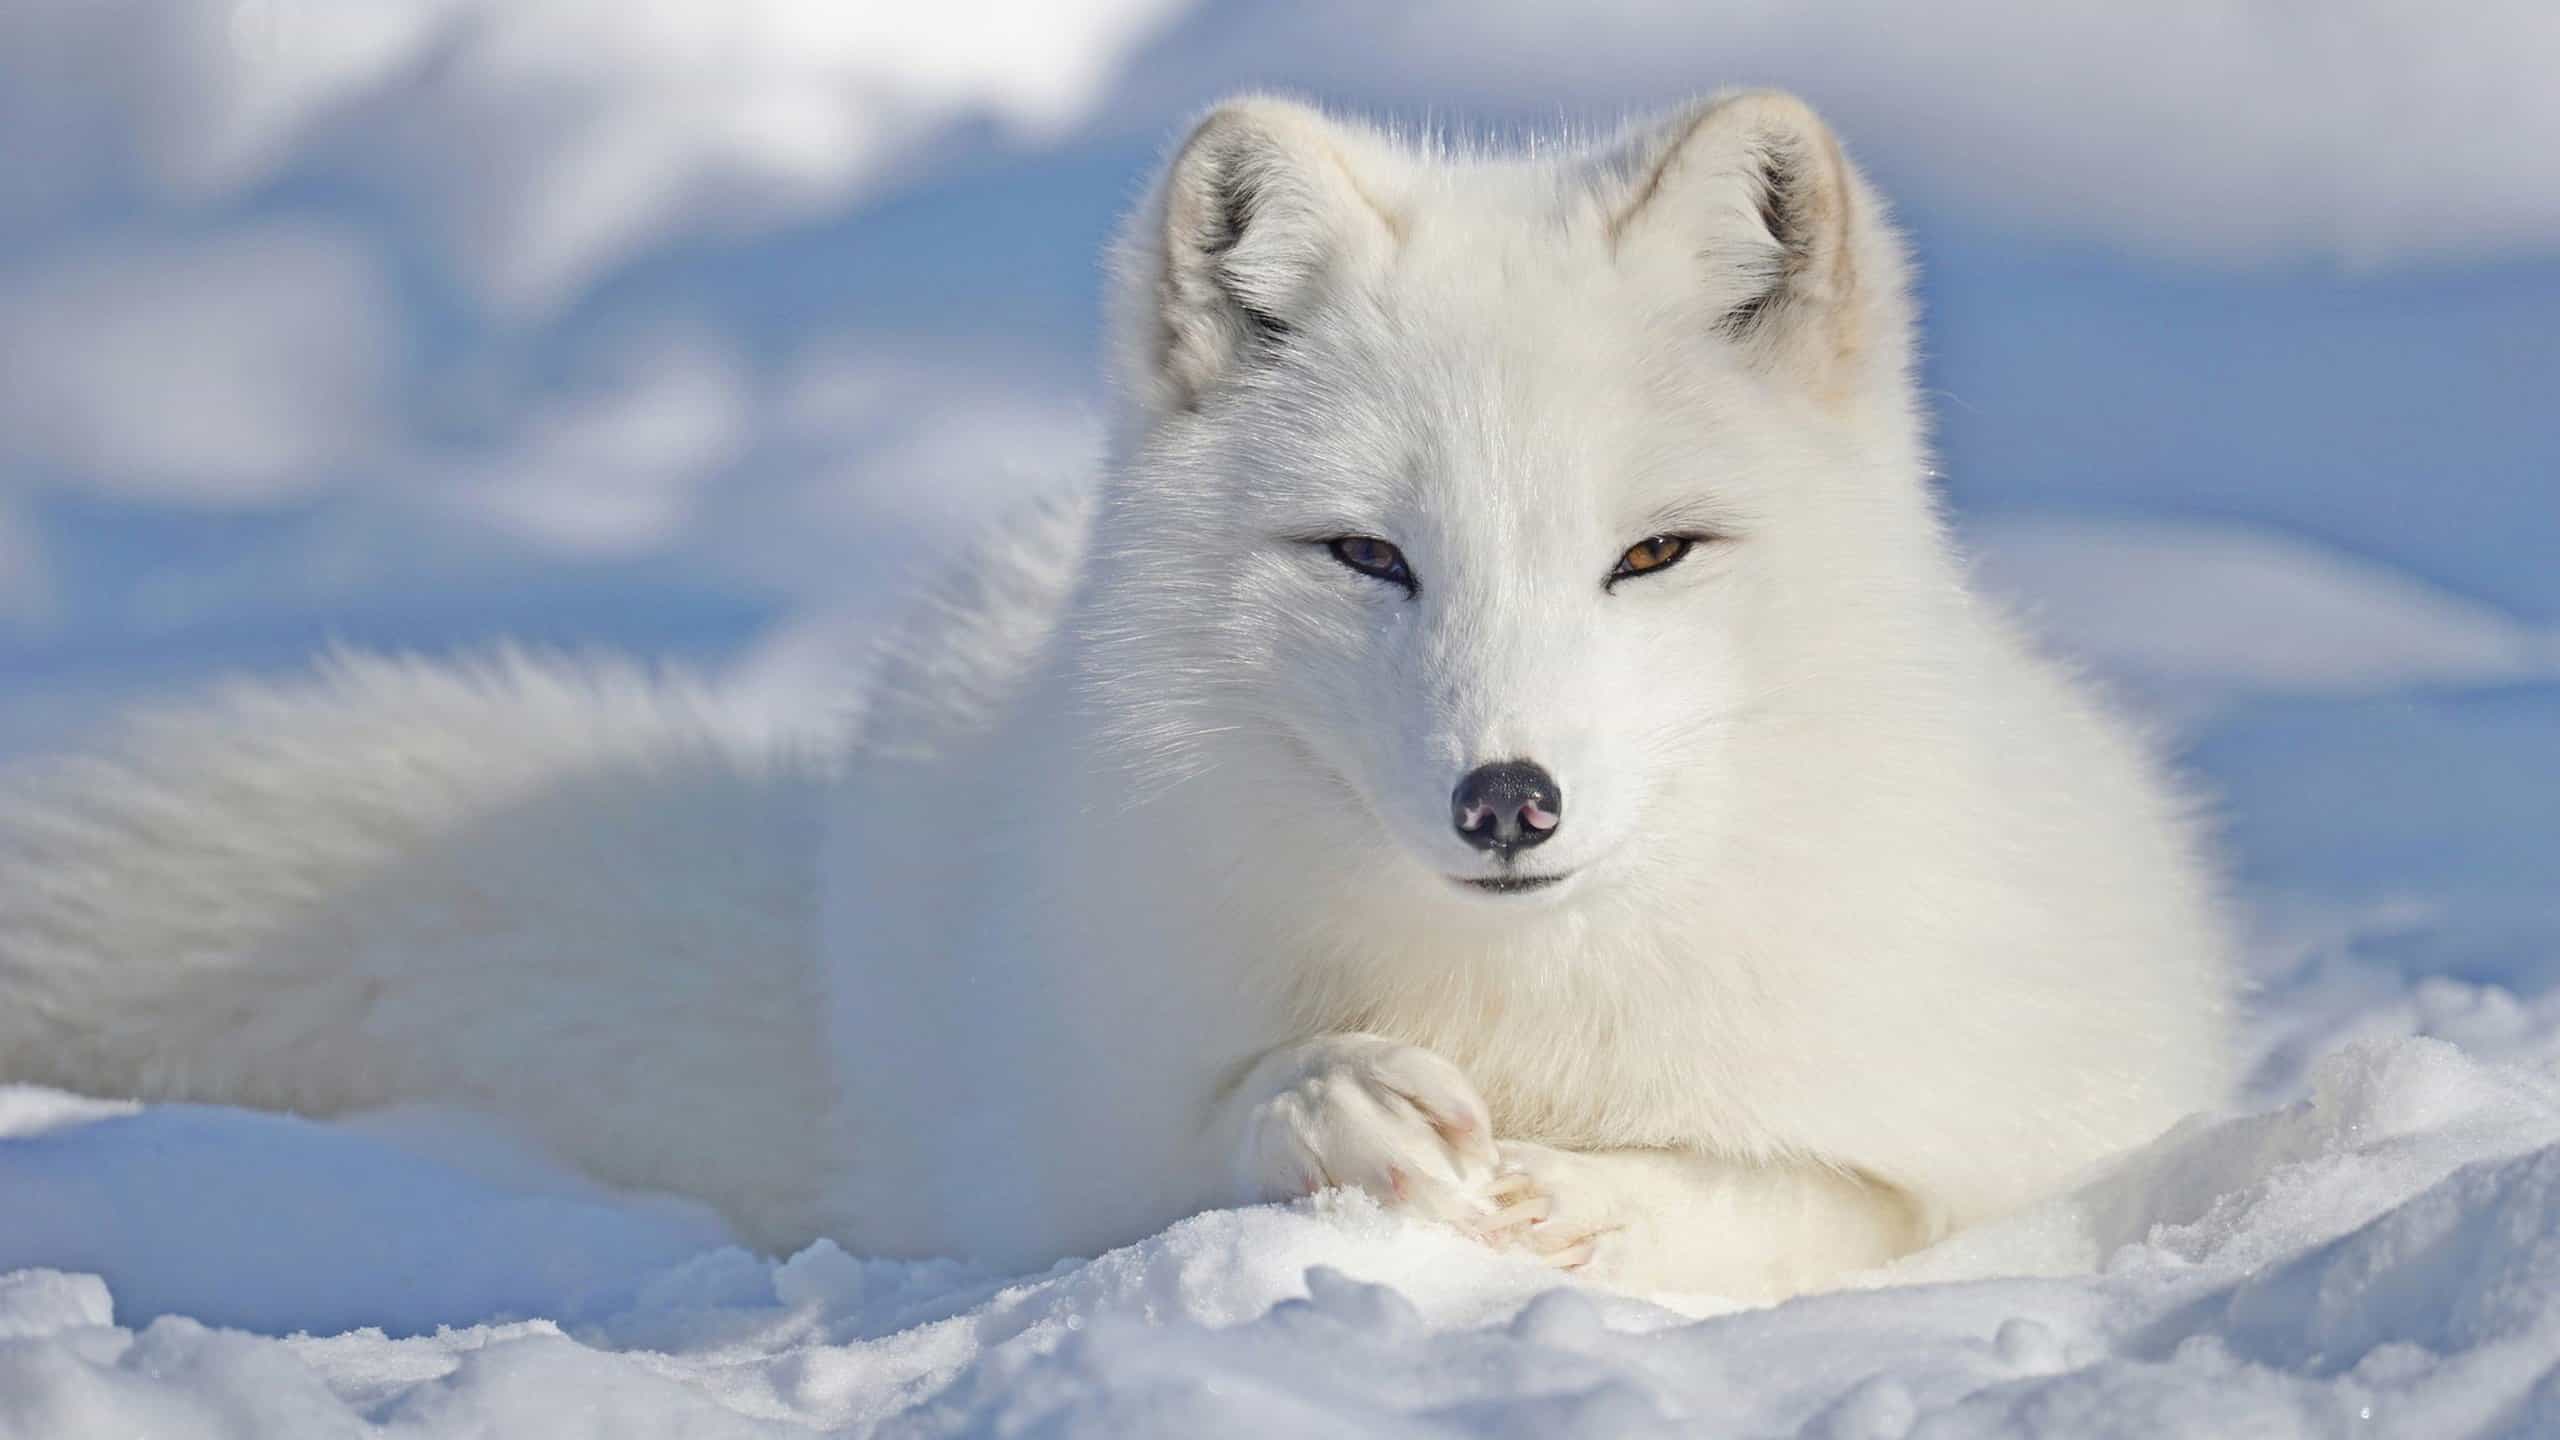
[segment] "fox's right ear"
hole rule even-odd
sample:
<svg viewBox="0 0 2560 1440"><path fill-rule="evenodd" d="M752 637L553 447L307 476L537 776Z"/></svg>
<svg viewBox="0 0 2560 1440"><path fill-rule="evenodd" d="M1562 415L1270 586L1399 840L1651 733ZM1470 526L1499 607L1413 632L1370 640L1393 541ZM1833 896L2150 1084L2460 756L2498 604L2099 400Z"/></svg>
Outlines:
<svg viewBox="0 0 2560 1440"><path fill-rule="evenodd" d="M1125 358L1151 412L1191 409L1212 386L1286 340L1338 279L1392 250L1398 225L1377 197L1393 158L1376 135L1341 124L1295 102L1260 97L1225 102L1198 124L1176 153L1123 252L1120 282Z"/></svg>

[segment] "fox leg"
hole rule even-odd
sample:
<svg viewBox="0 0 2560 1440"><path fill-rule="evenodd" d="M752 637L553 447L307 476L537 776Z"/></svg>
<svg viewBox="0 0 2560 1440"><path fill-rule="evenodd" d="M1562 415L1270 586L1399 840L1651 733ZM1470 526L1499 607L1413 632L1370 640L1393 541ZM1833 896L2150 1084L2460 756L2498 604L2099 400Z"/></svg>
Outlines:
<svg viewBox="0 0 2560 1440"><path fill-rule="evenodd" d="M1925 1207L1900 1189L1850 1173L1807 1163L1753 1164L1690 1151L1639 1149L1583 1152L1512 1140L1503 1144L1493 1196L1500 1209L1476 1227L1489 1239L1605 1281L1651 1290L1709 1294L1752 1300L1780 1298L1877 1266L1930 1242L1941 1228Z"/></svg>

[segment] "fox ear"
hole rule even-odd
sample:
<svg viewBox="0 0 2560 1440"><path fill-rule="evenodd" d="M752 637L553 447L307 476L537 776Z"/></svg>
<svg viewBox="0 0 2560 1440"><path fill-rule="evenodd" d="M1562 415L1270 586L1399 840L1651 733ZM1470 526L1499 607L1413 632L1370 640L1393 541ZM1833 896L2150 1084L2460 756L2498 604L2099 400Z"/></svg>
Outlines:
<svg viewBox="0 0 2560 1440"><path fill-rule="evenodd" d="M1190 409L1213 384L1287 340L1344 273L1391 250L1396 229L1354 167L1375 177L1391 159L1376 136L1340 125L1306 106L1256 97L1223 104L1200 122L1177 152L1123 259L1123 304L1140 313L1123 316L1151 409Z"/></svg>
<svg viewBox="0 0 2560 1440"><path fill-rule="evenodd" d="M1607 157L1616 188L1607 234L1621 264L1665 267L1667 288L1692 296L1703 322L1767 363L1790 367L1823 390L1838 389L1868 364L1903 364L1909 322L1900 251L1876 203L1847 161L1829 129L1805 102L1780 92L1745 92L1689 106Z"/></svg>

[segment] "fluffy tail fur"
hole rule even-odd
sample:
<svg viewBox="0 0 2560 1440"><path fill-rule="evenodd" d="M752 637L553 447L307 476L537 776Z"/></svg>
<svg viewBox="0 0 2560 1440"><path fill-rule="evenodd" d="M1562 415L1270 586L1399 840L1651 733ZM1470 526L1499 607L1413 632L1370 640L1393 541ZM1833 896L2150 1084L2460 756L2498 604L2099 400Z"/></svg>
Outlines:
<svg viewBox="0 0 2560 1440"><path fill-rule="evenodd" d="M88 753L0 779L0 1078L99 1094L254 1105L320 1115L394 1104L453 1104L498 1117L607 1182L690 1193L716 1203L751 1239L784 1245L822 1229L820 1157L832 1102L812 948L814 813L808 762L751 739L697 688L626 666L543 664L513 654L465 667L340 656L294 684L235 684L204 701L137 717Z"/></svg>

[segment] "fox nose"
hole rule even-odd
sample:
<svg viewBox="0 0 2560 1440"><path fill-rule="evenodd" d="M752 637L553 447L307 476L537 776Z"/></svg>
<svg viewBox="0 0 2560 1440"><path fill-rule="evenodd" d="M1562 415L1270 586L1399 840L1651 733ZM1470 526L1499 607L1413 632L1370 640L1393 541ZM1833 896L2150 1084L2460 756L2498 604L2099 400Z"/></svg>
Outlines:
<svg viewBox="0 0 2560 1440"><path fill-rule="evenodd" d="M1452 796L1453 825L1468 844L1507 860L1518 851L1543 843L1559 829L1563 811L1561 786L1541 765L1523 759L1482 765L1461 779Z"/></svg>

